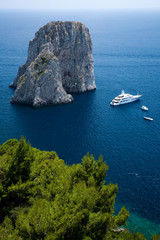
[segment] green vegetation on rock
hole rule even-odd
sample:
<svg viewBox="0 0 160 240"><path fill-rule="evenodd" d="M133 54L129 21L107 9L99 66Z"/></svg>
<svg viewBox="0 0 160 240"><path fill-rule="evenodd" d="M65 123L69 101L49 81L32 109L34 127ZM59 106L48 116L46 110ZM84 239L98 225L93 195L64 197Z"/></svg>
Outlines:
<svg viewBox="0 0 160 240"><path fill-rule="evenodd" d="M38 76L40 76L44 74L45 72L45 70L43 71L38 72Z"/></svg>
<svg viewBox="0 0 160 240"><path fill-rule="evenodd" d="M18 240L22 239L27 240L35 239L57 240L65 239L66 240L112 240L110 239L121 240L125 239L132 240L145 240L144 236L138 233L131 233L127 231L123 232L114 232L118 227L126 224L129 213L124 206L116 216L114 210L115 199L117 191L117 185L111 184L106 185L104 181L108 167L101 157L96 161L92 155L87 154L82 160L82 164L68 166L57 156L56 152L51 152L41 151L31 147L29 143L22 137L19 141L15 139L8 140L7 142L0 146L0 239L9 240L7 239ZM151 239L159 239L157 235Z"/></svg>
<svg viewBox="0 0 160 240"><path fill-rule="evenodd" d="M34 69L37 70L39 65L37 64L39 63L35 63L34 65Z"/></svg>
<svg viewBox="0 0 160 240"><path fill-rule="evenodd" d="M42 66L44 63L48 63L48 62L47 58L43 57L41 59Z"/></svg>

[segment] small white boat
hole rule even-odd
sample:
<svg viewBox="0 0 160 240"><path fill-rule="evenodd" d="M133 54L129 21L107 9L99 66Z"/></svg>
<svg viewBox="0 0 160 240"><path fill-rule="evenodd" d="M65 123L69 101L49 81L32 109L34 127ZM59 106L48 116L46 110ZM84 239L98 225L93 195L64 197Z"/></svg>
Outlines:
<svg viewBox="0 0 160 240"><path fill-rule="evenodd" d="M153 121L153 118L147 117L145 117L143 118L149 121Z"/></svg>
<svg viewBox="0 0 160 240"><path fill-rule="evenodd" d="M143 105L141 108L142 110L147 111L148 111L148 108L147 107Z"/></svg>
<svg viewBox="0 0 160 240"><path fill-rule="evenodd" d="M119 105L133 102L139 99L142 95L134 95L128 94L123 91L122 92L122 93L113 99L110 103L110 105L114 106L118 106Z"/></svg>

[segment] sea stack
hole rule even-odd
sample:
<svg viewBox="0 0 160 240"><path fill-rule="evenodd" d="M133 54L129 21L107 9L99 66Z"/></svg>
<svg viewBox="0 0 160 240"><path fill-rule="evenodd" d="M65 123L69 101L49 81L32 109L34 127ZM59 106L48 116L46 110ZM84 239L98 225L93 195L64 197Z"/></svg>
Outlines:
<svg viewBox="0 0 160 240"><path fill-rule="evenodd" d="M35 38L29 42L28 57L26 63L20 67L17 75L15 79L11 84L10 87L16 88L14 96L11 99L11 103L26 104L32 105L34 107L72 102L73 98L70 93L83 92L96 89L94 74L94 68L92 48L92 43L88 28L83 24L79 22L60 22L58 21L49 23L44 26L35 34Z"/></svg>

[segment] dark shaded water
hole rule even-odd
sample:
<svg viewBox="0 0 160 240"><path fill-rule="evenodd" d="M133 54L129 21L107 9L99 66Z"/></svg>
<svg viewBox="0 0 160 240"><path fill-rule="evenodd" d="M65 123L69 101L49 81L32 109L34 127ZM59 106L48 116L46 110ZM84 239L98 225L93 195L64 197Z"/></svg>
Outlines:
<svg viewBox="0 0 160 240"><path fill-rule="evenodd" d="M89 152L94 154L96 159L101 153L110 167L107 180L119 185L117 200L117 206L126 205L132 213L127 227L134 231L142 231L148 238L151 234L160 232L160 82L160 12L140 11L136 12L86 12L0 12L0 17L0 144L10 138L18 138L22 135L26 136L34 147L44 150L54 150L69 164L80 162L83 155ZM52 20L69 20L82 21L89 28L93 42L95 69L95 74L97 90L89 93L74 95L74 104L43 108L35 110L29 107L10 104L10 98L14 90L7 88L17 74L18 66L25 62L27 55L28 41L34 37L34 33L43 25ZM133 103L116 107L111 107L109 102L123 90L132 94L143 94L142 100ZM154 118L153 122L144 121L143 116L149 116ZM140 109L143 104L149 108L148 114Z"/></svg>

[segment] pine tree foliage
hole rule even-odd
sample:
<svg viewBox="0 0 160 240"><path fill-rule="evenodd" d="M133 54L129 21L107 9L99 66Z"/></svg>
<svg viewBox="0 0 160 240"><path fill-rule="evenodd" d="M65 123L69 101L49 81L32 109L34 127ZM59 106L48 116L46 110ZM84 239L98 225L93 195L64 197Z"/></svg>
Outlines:
<svg viewBox="0 0 160 240"><path fill-rule="evenodd" d="M151 239L152 240L160 240L160 234L154 234Z"/></svg>
<svg viewBox="0 0 160 240"><path fill-rule="evenodd" d="M140 233L120 232L113 231L120 226L125 225L129 214L125 207L121 209L118 215L115 214L114 209L116 194L118 189L117 185L111 184L105 184L105 179L108 168L101 155L96 162L93 155L87 154L82 160L82 164L68 166L57 156L56 152L47 152L32 148L30 144L22 137L19 142L15 139L8 140L7 142L0 146L0 239L6 240L10 239L14 240L62 240L107 240L116 239L120 240L126 239L130 240L138 239L144 240L145 238ZM153 239L160 239L155 237L153 235Z"/></svg>

